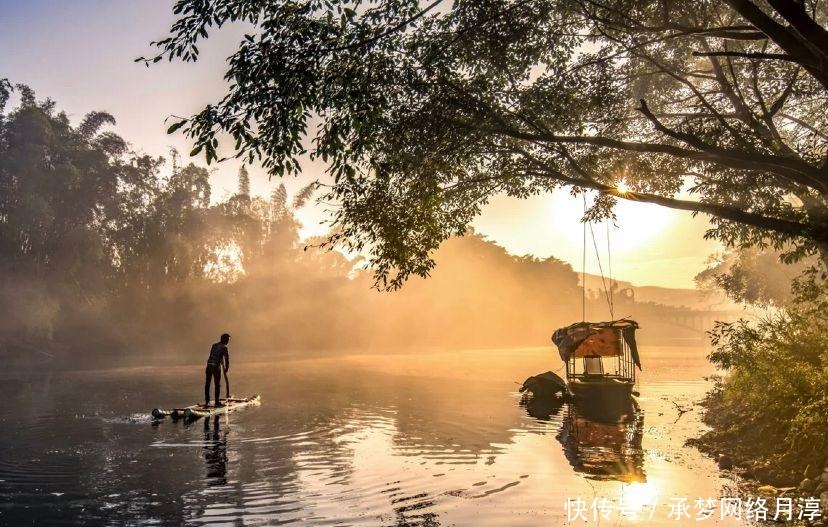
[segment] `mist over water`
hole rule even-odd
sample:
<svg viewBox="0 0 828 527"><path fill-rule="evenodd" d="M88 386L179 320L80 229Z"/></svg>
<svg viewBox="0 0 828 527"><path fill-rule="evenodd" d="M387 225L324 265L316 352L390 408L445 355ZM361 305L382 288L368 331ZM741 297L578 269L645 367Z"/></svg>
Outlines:
<svg viewBox="0 0 828 527"><path fill-rule="evenodd" d="M0 306L7 315L0 320L0 358L13 368L60 370L92 367L199 362L220 333L232 333L234 345L265 360L288 356L330 356L350 353L508 347L546 345L553 328L573 322L586 310L586 319L607 319L613 315L637 317L653 342L700 341L712 322L710 310L715 303L694 291L637 287L605 277L587 277L583 296L578 272L561 259L514 255L472 230L443 242L433 255L436 266L424 277L411 277L399 291L379 292L386 283L371 273L363 256L319 248L325 239L300 239L299 212L325 192L313 184L290 196L283 184L274 184L270 197L251 195L250 175L244 167L237 172L238 192L215 201L210 172L172 151L166 159L145 154L109 130L116 118L104 112L90 112L75 123L50 100L21 85L15 87L16 107L8 107L11 85L0 83L0 222Z"/></svg>
<svg viewBox="0 0 828 527"><path fill-rule="evenodd" d="M2 425L7 432L0 458L0 523L15 525L34 521L45 524L330 525L503 525L566 524L565 500L637 496L640 503L658 497L657 518L666 521L670 496L717 498L727 494L732 483L718 473L713 462L682 443L702 429L696 409L679 417L675 404L688 407L710 387L703 377L711 372L702 349L644 346L640 409L607 423L577 407L540 408L522 405L515 382L529 375L561 365L550 348L511 349L412 355L350 355L346 357L251 364L239 356L230 374L235 395L262 394L263 405L188 424L169 421L151 422L150 408L188 404L200 399L201 366L153 367L56 373L3 379L11 399L2 409Z"/></svg>

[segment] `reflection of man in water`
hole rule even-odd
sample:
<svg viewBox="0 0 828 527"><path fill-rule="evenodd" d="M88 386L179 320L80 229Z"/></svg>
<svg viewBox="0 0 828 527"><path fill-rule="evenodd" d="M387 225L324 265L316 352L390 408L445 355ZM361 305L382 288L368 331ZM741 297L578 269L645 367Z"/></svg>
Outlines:
<svg viewBox="0 0 828 527"><path fill-rule="evenodd" d="M221 406L220 399L220 387L222 371L223 368L226 377L226 373L229 369L229 352L227 346L230 340L230 335L225 333L220 336L220 341L212 345L206 368L205 387L205 406L209 405L210 396L209 391L211 378L215 386L215 406ZM228 398L229 396L229 381L227 381L228 387Z"/></svg>
<svg viewBox="0 0 828 527"><path fill-rule="evenodd" d="M213 421L213 430L211 435L210 430L210 418L204 419L204 453L207 472L206 476L208 485L215 486L223 485L227 483L227 451L226 430L222 435L220 431L220 416L216 415Z"/></svg>

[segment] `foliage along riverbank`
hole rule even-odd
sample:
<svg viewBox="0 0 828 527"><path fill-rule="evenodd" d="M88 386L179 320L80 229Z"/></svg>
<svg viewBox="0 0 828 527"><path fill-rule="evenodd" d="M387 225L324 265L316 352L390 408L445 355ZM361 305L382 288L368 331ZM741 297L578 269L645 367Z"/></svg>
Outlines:
<svg viewBox="0 0 828 527"><path fill-rule="evenodd" d="M717 457L722 468L732 468L742 475L773 486L794 486L801 495L822 497L822 508L828 508L828 316L828 283L813 270L794 282L793 300L775 314L753 325L743 321L733 324L719 324L711 334L714 348L709 360L729 373L702 402L706 409L705 421L713 429L691 443L707 453Z"/></svg>

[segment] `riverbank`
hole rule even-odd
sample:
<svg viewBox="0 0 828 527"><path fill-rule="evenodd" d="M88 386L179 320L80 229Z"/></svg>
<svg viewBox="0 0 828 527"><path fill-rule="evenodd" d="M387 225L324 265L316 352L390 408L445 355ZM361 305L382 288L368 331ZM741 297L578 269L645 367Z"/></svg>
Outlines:
<svg viewBox="0 0 828 527"><path fill-rule="evenodd" d="M719 380L703 402L704 414L703 421L712 429L690 443L718 460L719 466L764 485L786 488L802 497L821 496L823 508L828 512L828 405L828 319L824 316L828 305L828 281L804 280L795 284L795 302L755 323L740 321L733 324L719 323L710 334L713 350L708 359L727 376Z"/></svg>
<svg viewBox="0 0 828 527"><path fill-rule="evenodd" d="M784 442L770 442L763 435L772 427L777 427L790 418L769 412L759 416L753 415L746 403L738 403L728 396L726 387L720 379L700 404L702 411L702 421L712 429L686 443L716 460L720 469L730 471L744 479L746 487L770 494L798 499L819 498L823 517L810 525L820 526L828 524L828 448L821 448L822 454L806 459L793 456ZM751 423L746 423L748 414L755 420ZM778 448L771 448L774 443Z"/></svg>

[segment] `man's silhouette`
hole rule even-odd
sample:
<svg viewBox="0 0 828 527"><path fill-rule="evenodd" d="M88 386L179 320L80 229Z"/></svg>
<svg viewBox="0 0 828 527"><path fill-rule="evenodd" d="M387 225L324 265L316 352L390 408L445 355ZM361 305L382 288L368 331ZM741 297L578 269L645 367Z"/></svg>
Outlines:
<svg viewBox="0 0 828 527"><path fill-rule="evenodd" d="M220 336L220 341L212 345L205 372L205 406L209 405L210 398L209 392L211 377L215 386L215 406L221 406L220 397L220 388L222 369L223 368L225 372L229 370L229 352L227 346L230 340L230 335L225 333Z"/></svg>

